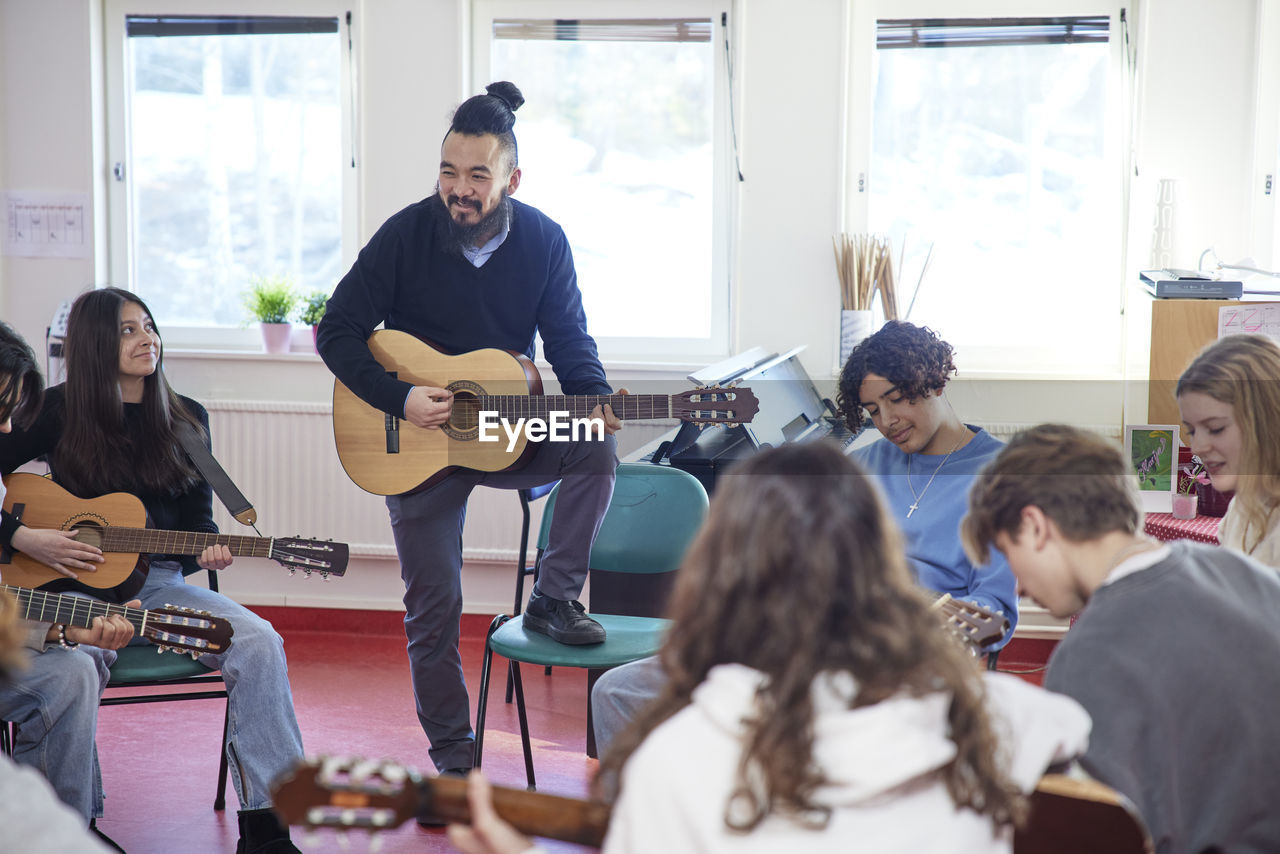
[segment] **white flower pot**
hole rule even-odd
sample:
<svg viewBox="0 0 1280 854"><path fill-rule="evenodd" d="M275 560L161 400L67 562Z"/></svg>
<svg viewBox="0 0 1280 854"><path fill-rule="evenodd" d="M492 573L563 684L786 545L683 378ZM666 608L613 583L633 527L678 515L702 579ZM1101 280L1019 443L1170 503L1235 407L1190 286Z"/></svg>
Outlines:
<svg viewBox="0 0 1280 854"><path fill-rule="evenodd" d="M267 353L289 353L290 345L291 323L267 323L260 323L264 348Z"/></svg>

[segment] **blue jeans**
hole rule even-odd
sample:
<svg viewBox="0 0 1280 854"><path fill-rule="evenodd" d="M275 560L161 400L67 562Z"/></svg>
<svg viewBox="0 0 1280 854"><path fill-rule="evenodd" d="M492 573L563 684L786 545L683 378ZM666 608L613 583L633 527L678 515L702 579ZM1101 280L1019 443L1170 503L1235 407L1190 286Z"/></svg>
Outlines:
<svg viewBox="0 0 1280 854"><path fill-rule="evenodd" d="M0 718L18 724L13 760L36 769L50 782L60 799L82 816L86 825L93 818L103 816L103 792L95 741L99 701L109 677L108 667L116 658L116 652L83 645L72 651L55 646L40 652L26 650L29 668L18 673L13 681L0 689Z"/></svg>
<svg viewBox="0 0 1280 854"><path fill-rule="evenodd" d="M294 709L282 639L267 621L225 596L194 584L187 584L177 562L154 561L146 582L138 596L144 608L155 609L167 604L204 610L230 621L234 632L231 646L225 654L200 656L199 662L220 669L228 688L230 717L226 748L232 781L242 809L247 810L270 806L270 784L304 755Z"/></svg>
<svg viewBox="0 0 1280 854"><path fill-rule="evenodd" d="M602 441L543 442L529 463L519 471L486 473L460 469L423 492L386 497L405 588L405 624L412 677L419 721L431 744L430 755L438 770L472 767L475 740L470 721L470 706L458 649L459 623L462 607L462 536L468 496L477 485L508 489L526 488L560 480L557 504L535 590L555 599L577 599L586 580L590 550L610 502L617 463L615 437L607 435Z"/></svg>
<svg viewBox="0 0 1280 854"><path fill-rule="evenodd" d="M599 677L594 686L590 698L593 725L598 755L604 757L618 735L635 719L643 708L657 697L668 680L657 656L651 656L608 670Z"/></svg>

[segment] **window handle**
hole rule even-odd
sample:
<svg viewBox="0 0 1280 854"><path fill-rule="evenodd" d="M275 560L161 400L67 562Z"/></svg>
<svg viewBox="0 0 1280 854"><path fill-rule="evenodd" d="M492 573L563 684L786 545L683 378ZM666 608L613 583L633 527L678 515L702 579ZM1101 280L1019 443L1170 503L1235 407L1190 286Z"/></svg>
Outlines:
<svg viewBox="0 0 1280 854"><path fill-rule="evenodd" d="M125 169L123 161L118 161L113 164L112 173L115 179L119 182L123 182L125 175Z"/></svg>

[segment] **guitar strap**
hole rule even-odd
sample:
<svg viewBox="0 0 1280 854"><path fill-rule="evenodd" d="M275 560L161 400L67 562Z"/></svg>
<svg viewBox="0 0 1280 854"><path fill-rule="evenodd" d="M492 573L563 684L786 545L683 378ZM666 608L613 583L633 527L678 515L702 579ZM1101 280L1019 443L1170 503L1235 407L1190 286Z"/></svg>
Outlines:
<svg viewBox="0 0 1280 854"><path fill-rule="evenodd" d="M256 511L230 478L202 441L197 430L190 424L180 421L176 430L179 440L188 456L200 473L211 486L232 516L243 525L252 526L256 523Z"/></svg>

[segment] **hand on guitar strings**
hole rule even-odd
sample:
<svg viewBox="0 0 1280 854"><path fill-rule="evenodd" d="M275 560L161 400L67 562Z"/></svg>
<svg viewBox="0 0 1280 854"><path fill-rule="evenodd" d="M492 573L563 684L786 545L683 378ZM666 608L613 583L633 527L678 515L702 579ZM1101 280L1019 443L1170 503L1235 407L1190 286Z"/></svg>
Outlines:
<svg viewBox="0 0 1280 854"><path fill-rule="evenodd" d="M592 411L590 417L593 419L599 419L603 421L605 431L607 435L613 435L623 428L623 422L616 416L611 406L607 405L602 406L596 406ZM622 388L616 393L620 395L626 395L630 394L629 390Z"/></svg>
<svg viewBox="0 0 1280 854"><path fill-rule="evenodd" d="M104 560L101 549L75 540L77 532L52 529L32 528L22 525L12 537L12 545L18 551L71 579L77 579L76 571L96 572L96 565Z"/></svg>
<svg viewBox="0 0 1280 854"><path fill-rule="evenodd" d="M490 784L480 771L472 771L467 780L467 794L472 820L472 825L450 824L447 829L448 836L452 844L464 854L520 854L533 848L532 842L499 817L494 808Z"/></svg>
<svg viewBox="0 0 1280 854"><path fill-rule="evenodd" d="M114 613L107 616L98 616L93 618L91 628L67 626L65 630L66 640L73 643L84 644L110 650L120 649L126 645L134 635L134 626L123 614ZM141 608L141 601L136 599L124 604L125 608ZM57 639L56 633L57 625L49 629L53 637L45 636L51 642Z"/></svg>
<svg viewBox="0 0 1280 854"><path fill-rule="evenodd" d="M204 549L197 558L197 563L202 569L211 570L223 570L233 562L233 557L228 547L221 544L215 544Z"/></svg>
<svg viewBox="0 0 1280 854"><path fill-rule="evenodd" d="M438 428L449 420L453 396L447 389L428 386L415 386L409 394L405 404L405 419L416 426L431 429Z"/></svg>

